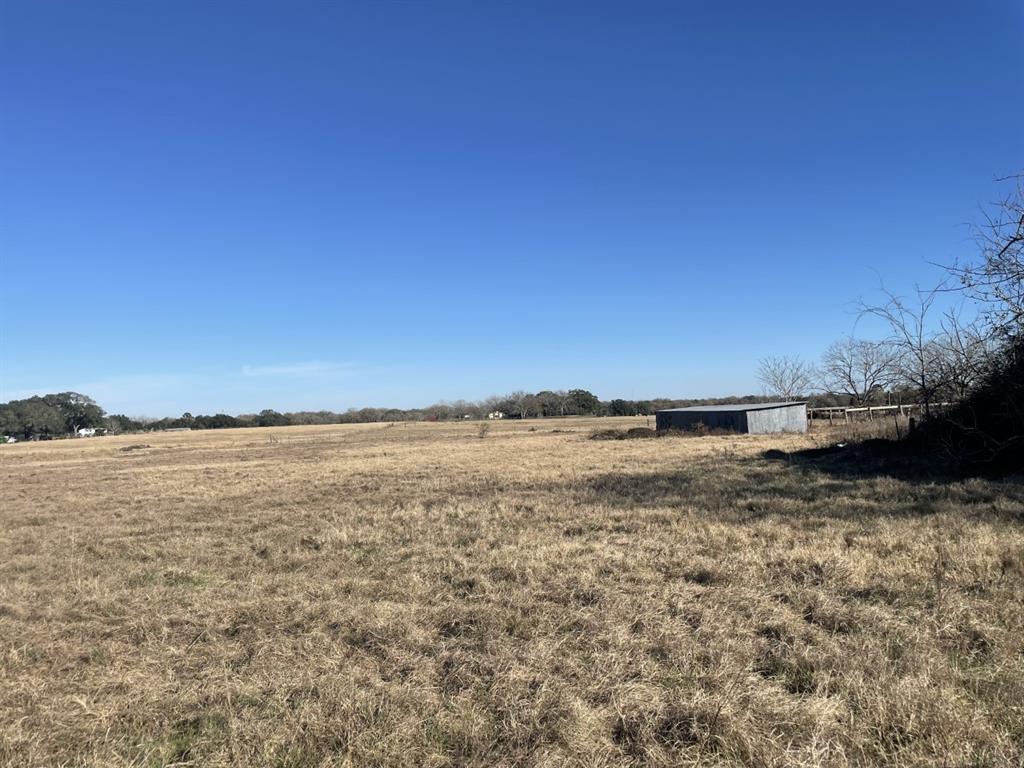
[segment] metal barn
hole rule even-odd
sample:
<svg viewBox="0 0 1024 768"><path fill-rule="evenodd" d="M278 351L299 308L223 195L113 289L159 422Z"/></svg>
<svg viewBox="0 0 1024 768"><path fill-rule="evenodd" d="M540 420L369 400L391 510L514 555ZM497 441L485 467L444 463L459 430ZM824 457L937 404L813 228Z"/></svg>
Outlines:
<svg viewBox="0 0 1024 768"><path fill-rule="evenodd" d="M656 430L681 429L694 429L699 423L710 429L724 429L742 433L759 434L787 432L807 432L806 402L780 402L771 403L701 406L662 410L656 411Z"/></svg>

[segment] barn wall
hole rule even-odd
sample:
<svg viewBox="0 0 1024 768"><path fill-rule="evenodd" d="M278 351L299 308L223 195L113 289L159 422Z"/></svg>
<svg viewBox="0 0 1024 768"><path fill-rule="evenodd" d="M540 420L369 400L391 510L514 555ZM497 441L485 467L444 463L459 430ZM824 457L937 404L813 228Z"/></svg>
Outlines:
<svg viewBox="0 0 1024 768"><path fill-rule="evenodd" d="M807 432L806 406L802 404L787 407L756 410L748 412L749 431L755 434L785 432Z"/></svg>
<svg viewBox="0 0 1024 768"><path fill-rule="evenodd" d="M699 411L689 412L661 412L657 414L656 421L657 430L672 429L692 429L700 422L710 429L721 429L747 433L747 413L743 412Z"/></svg>
<svg viewBox="0 0 1024 768"><path fill-rule="evenodd" d="M711 429L720 429L761 434L767 433L794 432L802 433L807 431L806 405L800 404L787 407L741 411L684 411L680 412L664 411L658 413L656 419L657 430L674 429L693 429L699 422Z"/></svg>

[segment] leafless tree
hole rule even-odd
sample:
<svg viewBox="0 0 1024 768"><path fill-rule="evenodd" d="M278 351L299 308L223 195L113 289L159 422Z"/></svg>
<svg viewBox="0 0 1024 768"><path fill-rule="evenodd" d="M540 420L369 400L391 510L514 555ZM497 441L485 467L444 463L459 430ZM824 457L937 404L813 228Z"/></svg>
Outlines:
<svg viewBox="0 0 1024 768"><path fill-rule="evenodd" d="M849 337L833 343L823 355L820 371L822 387L829 393L850 396L858 406L867 403L875 391L890 386L896 377L898 356L897 351L891 344L861 340Z"/></svg>
<svg viewBox="0 0 1024 768"><path fill-rule="evenodd" d="M984 214L984 222L973 229L980 251L980 260L965 266L955 265L950 269L961 281L968 296L981 301L987 309L987 318L993 328L1005 336L1020 336L1024 330L1024 174L1019 174L1002 180L1013 182L1013 190Z"/></svg>
<svg viewBox="0 0 1024 768"><path fill-rule="evenodd" d="M524 391L517 391L512 393L508 397L508 401L514 406L514 411L521 419L525 419L537 413L538 404L534 395Z"/></svg>
<svg viewBox="0 0 1024 768"><path fill-rule="evenodd" d="M965 324L956 310L949 310L941 321L942 332L936 336L936 343L939 354L936 362L939 368L938 375L953 398L960 401L964 400L992 369L999 349L997 341L979 319Z"/></svg>
<svg viewBox="0 0 1024 768"><path fill-rule="evenodd" d="M547 390L536 393L535 398L538 404L538 413L542 416L564 416L569 403L566 393L562 391L554 391Z"/></svg>
<svg viewBox="0 0 1024 768"><path fill-rule="evenodd" d="M491 396L486 398L480 403L481 413L482 417L494 412L501 411L507 399L500 396Z"/></svg>
<svg viewBox="0 0 1024 768"><path fill-rule="evenodd" d="M816 376L812 365L795 356L771 356L759 360L758 377L767 393L785 400L791 400L808 393L813 389Z"/></svg>
<svg viewBox="0 0 1024 768"><path fill-rule="evenodd" d="M941 285L930 290L917 290L915 299L908 300L889 291L883 287L885 301L876 305L861 302L860 310L863 314L873 316L885 322L889 329L889 337L884 341L895 352L894 367L897 381L914 388L927 416L931 413L931 406L943 386L942 369L940 364L941 350L937 341L938 335L930 326L931 316L936 299L945 288Z"/></svg>

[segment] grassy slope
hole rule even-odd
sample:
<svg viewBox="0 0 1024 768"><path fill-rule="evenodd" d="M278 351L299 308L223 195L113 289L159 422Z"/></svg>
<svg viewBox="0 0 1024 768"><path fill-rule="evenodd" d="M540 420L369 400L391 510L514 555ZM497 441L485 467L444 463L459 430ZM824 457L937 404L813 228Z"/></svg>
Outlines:
<svg viewBox="0 0 1024 768"><path fill-rule="evenodd" d="M14 765L498 765L503 764L1020 765L1024 745L1024 487L981 480L941 483L828 473L813 465L763 460L762 450L809 445L803 437L731 437L597 442L584 439L593 426L636 425L641 419L497 424L481 440L477 425L343 426L122 437L0 447L0 761Z"/></svg>

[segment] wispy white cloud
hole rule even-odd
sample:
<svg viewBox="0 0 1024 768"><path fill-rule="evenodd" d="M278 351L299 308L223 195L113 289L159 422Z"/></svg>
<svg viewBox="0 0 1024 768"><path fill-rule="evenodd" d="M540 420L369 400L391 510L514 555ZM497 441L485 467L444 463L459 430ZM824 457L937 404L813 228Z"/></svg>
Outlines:
<svg viewBox="0 0 1024 768"><path fill-rule="evenodd" d="M359 366L351 363L325 362L314 361L306 362L261 366L244 366L241 370L242 375L248 377L270 377L303 378L341 375L351 373L357 370Z"/></svg>

